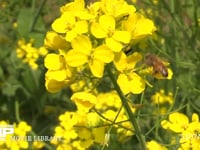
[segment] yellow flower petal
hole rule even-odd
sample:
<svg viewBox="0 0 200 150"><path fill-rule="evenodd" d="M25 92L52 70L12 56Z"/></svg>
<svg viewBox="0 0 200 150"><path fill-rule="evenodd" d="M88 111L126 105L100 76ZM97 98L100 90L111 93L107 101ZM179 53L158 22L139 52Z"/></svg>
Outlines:
<svg viewBox="0 0 200 150"><path fill-rule="evenodd" d="M99 23L102 27L104 30L110 31L114 31L115 29L115 20L112 16L106 15L102 15L99 19Z"/></svg>
<svg viewBox="0 0 200 150"><path fill-rule="evenodd" d="M53 50L64 49L69 49L70 45L64 38L56 33L57 32L49 31L51 32L47 32L44 42L44 45Z"/></svg>
<svg viewBox="0 0 200 150"><path fill-rule="evenodd" d="M176 124L176 123L180 124L184 124L182 125L187 124L189 123L189 121L188 117L184 114L177 112L170 114L169 117L169 121Z"/></svg>
<svg viewBox="0 0 200 150"><path fill-rule="evenodd" d="M128 56L126 60L127 64L127 67L128 69L135 68L136 63L137 63L142 59L142 55L140 53L136 52L134 52L134 53Z"/></svg>
<svg viewBox="0 0 200 150"><path fill-rule="evenodd" d="M72 39L71 45L72 43L72 48L75 50L80 51L80 52L85 54L88 55L91 53L92 47L90 39L86 36L84 35L81 35L77 36L73 41Z"/></svg>
<svg viewBox="0 0 200 150"><path fill-rule="evenodd" d="M44 63L46 68L53 70L57 70L63 67L64 65L64 59L61 55L55 54L48 54L45 58Z"/></svg>
<svg viewBox="0 0 200 150"><path fill-rule="evenodd" d="M52 27L53 30L59 33L65 33L73 28L74 25L76 21L75 22L75 17L69 13L65 13L59 18L58 18L53 22Z"/></svg>
<svg viewBox="0 0 200 150"><path fill-rule="evenodd" d="M46 76L50 79L52 79L58 81L64 81L66 79L67 75L67 73L65 69L61 69L63 70L52 71L48 70L46 73Z"/></svg>
<svg viewBox="0 0 200 150"><path fill-rule="evenodd" d="M96 104L97 100L96 96L93 95L93 94L86 92L76 92L78 93L74 93L71 98L71 99L80 105L81 105L86 108L90 109L92 107Z"/></svg>
<svg viewBox="0 0 200 150"><path fill-rule="evenodd" d="M68 65L72 67L76 67L80 66L84 64L88 61L88 56L76 50L70 50L65 56L66 61Z"/></svg>
<svg viewBox="0 0 200 150"><path fill-rule="evenodd" d="M124 74L120 74L118 77L117 82L120 87L120 88L124 94L128 94L130 91L130 87L131 89L130 84L130 83L126 75Z"/></svg>
<svg viewBox="0 0 200 150"><path fill-rule="evenodd" d="M73 29L79 34L80 34L88 32L88 23L85 21L78 21L76 24L75 28Z"/></svg>
<svg viewBox="0 0 200 150"><path fill-rule="evenodd" d="M66 41L70 42L75 38L77 37L78 33L73 29L69 31L68 31L65 38L66 40Z"/></svg>
<svg viewBox="0 0 200 150"><path fill-rule="evenodd" d="M125 43L129 43L131 38L131 36L130 32L126 31L115 31L114 35L111 37L118 41Z"/></svg>
<svg viewBox="0 0 200 150"><path fill-rule="evenodd" d="M177 112L170 114L169 117L169 121L165 120L162 121L161 124L163 128L168 129L174 132L178 133L182 132L186 130L189 124L189 120L187 116L181 113Z"/></svg>
<svg viewBox="0 0 200 150"><path fill-rule="evenodd" d="M133 72L134 73L132 73L128 76L132 79L131 80L129 84L131 84L131 86L130 91L134 94L139 94L143 92L145 88L145 81L140 76Z"/></svg>
<svg viewBox="0 0 200 150"><path fill-rule="evenodd" d="M167 148L161 145L155 141L154 140L150 140L152 141L147 142L147 146L148 150L156 150L154 149L159 150L167 150Z"/></svg>
<svg viewBox="0 0 200 150"><path fill-rule="evenodd" d="M106 44L110 49L111 47L112 51L117 52L121 51L123 47L121 43L119 42L118 42L112 38L106 38Z"/></svg>
<svg viewBox="0 0 200 150"><path fill-rule="evenodd" d="M105 63L107 63L111 62L114 58L114 54L111 50L111 49L106 46L106 45L102 45L100 46L95 49L93 55L94 53L94 59L97 59Z"/></svg>
<svg viewBox="0 0 200 150"><path fill-rule="evenodd" d="M95 59L93 60L90 62L89 61L89 66L92 73L95 77L99 77L99 78L103 76L104 68L104 63L98 60Z"/></svg>
<svg viewBox="0 0 200 150"><path fill-rule="evenodd" d="M108 35L107 34L106 30L105 30L100 26L101 25L95 22L93 24L92 22L91 29L91 33L97 38L104 38Z"/></svg>
<svg viewBox="0 0 200 150"><path fill-rule="evenodd" d="M85 1L83 0L75 0L72 2L70 2L65 5L60 8L62 9L60 9L62 13L67 12L72 12L73 14L73 10L75 12L79 11L83 11L85 6Z"/></svg>
<svg viewBox="0 0 200 150"><path fill-rule="evenodd" d="M143 37L148 35L152 35L152 33L156 30L156 26L155 28L153 21L149 19L143 18L139 20L138 21L136 25L135 29L133 33L133 39L143 38Z"/></svg>
<svg viewBox="0 0 200 150"><path fill-rule="evenodd" d="M192 122L199 122L199 118L198 114L194 113L192 115Z"/></svg>
<svg viewBox="0 0 200 150"><path fill-rule="evenodd" d="M115 53L114 63L117 69L118 70L122 72L122 71L126 69L127 63L126 58L128 57L123 53L125 52L117 52L119 53Z"/></svg>
<svg viewBox="0 0 200 150"><path fill-rule="evenodd" d="M49 92L54 93L58 92L60 90L67 85L66 82L62 81L50 80L46 80L45 85L46 88Z"/></svg>

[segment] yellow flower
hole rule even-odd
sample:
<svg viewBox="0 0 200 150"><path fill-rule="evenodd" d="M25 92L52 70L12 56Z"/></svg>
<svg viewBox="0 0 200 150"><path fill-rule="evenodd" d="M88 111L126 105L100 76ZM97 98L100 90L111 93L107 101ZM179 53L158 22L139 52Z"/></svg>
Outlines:
<svg viewBox="0 0 200 150"><path fill-rule="evenodd" d="M181 137L180 142L182 150L183 149L191 149L198 150L200 147L200 137L199 139L200 131L200 126L199 117L195 112L192 116L192 122L190 123L189 124L187 128L181 133Z"/></svg>
<svg viewBox="0 0 200 150"><path fill-rule="evenodd" d="M87 109L88 110L94 106L97 102L97 100L96 96L93 95L93 94L86 92L76 92L78 93L74 93L71 98L74 102L75 101L78 106L79 107L83 107Z"/></svg>
<svg viewBox="0 0 200 150"><path fill-rule="evenodd" d="M114 57L114 55L113 53L107 46L103 45L100 46L95 48L92 48L92 45L90 40L87 36L81 35L79 36L73 40L71 44L72 44L73 49L68 52L65 57L67 62L70 65L68 66L76 67L80 66L86 63L88 63L90 69L92 73L95 77L102 77L104 72L104 63L108 63L112 61Z"/></svg>
<svg viewBox="0 0 200 150"><path fill-rule="evenodd" d="M117 18L125 16L136 11L135 7L132 5L128 5L126 1L122 0L101 0L101 5L100 3L101 9L106 15L114 16L112 17Z"/></svg>
<svg viewBox="0 0 200 150"><path fill-rule="evenodd" d="M30 65L32 69L37 69L38 67L37 63L36 62L39 57L39 54L37 48L36 48L32 46L32 42L26 43L25 40L19 40L18 43L18 48L16 49L17 55L18 58L22 59L24 63L28 63L29 65L29 67Z"/></svg>
<svg viewBox="0 0 200 150"><path fill-rule="evenodd" d="M70 44L66 41L64 37L60 35L55 32L51 31L47 32L44 42L44 45L50 49L55 50L61 49L65 49L68 50L70 46Z"/></svg>
<svg viewBox="0 0 200 150"><path fill-rule="evenodd" d="M104 138L106 134L106 127L101 127L97 128L93 128L92 131L94 138L94 142L101 143L102 143L103 140L104 142Z"/></svg>
<svg viewBox="0 0 200 150"><path fill-rule="evenodd" d="M89 127L93 127L99 124L100 120L100 118L97 113L93 112L89 112L86 117L87 122L87 126Z"/></svg>
<svg viewBox="0 0 200 150"><path fill-rule="evenodd" d="M80 128L78 131L78 135L81 141L81 146L85 148L88 148L92 143L93 145L92 132L88 129L84 128Z"/></svg>
<svg viewBox="0 0 200 150"><path fill-rule="evenodd" d="M106 38L105 41L106 45L110 48L115 52L118 52L122 50L123 46L122 42L123 43L129 43L130 39L131 36L129 32L125 31L115 30L116 26L114 17L107 15L101 15L99 19L99 23L94 22L91 27L91 31L93 35L97 38Z"/></svg>
<svg viewBox="0 0 200 150"><path fill-rule="evenodd" d="M61 7L61 9L60 9L62 13L66 13L67 12L81 20L87 20L92 19L96 16L92 14L91 15L90 11L87 11L89 10L85 8L85 4L84 0L74 0L74 2L67 3L66 5Z"/></svg>
<svg viewBox="0 0 200 150"><path fill-rule="evenodd" d="M104 93L99 93L97 96L98 102L95 106L95 108L101 110L105 110L109 108L109 107L113 107L118 108L121 106L121 101L118 95L115 91L110 91L112 92Z"/></svg>
<svg viewBox="0 0 200 150"><path fill-rule="evenodd" d="M17 135L25 136L27 132L31 131L31 126L30 126L25 122L23 121L22 120L14 130L14 133Z"/></svg>
<svg viewBox="0 0 200 150"><path fill-rule="evenodd" d="M33 144L33 148L36 149L40 149L44 147L44 143L40 141L34 141Z"/></svg>
<svg viewBox="0 0 200 150"><path fill-rule="evenodd" d="M141 60L142 56L138 53L136 52L128 56L127 56L122 52L121 52L117 54L116 55L114 62L117 69L121 72L118 77L117 82L119 85L124 94L127 94L131 92L131 93L135 94L139 94L144 91L145 87L145 80L141 78L138 74L134 72L134 68L137 62Z"/></svg>
<svg viewBox="0 0 200 150"><path fill-rule="evenodd" d="M43 46L39 48L38 51L38 52L40 56L44 56L47 55L48 51L44 46Z"/></svg>
<svg viewBox="0 0 200 150"><path fill-rule="evenodd" d="M58 91L65 86L69 85L73 80L72 78L72 74L71 70L65 62L65 60L63 56L58 54L49 54L45 57L44 64L45 62L45 66L48 70L45 75L45 81L46 79L45 85L48 91L52 92L56 92Z"/></svg>
<svg viewBox="0 0 200 150"><path fill-rule="evenodd" d="M71 41L79 34L85 33L88 32L88 23L85 21L84 20L80 21L76 21L75 15L74 17L71 13L67 12L64 12L66 13L63 13L61 17L56 19L53 23L52 26L52 28L55 32L60 33L66 33L66 37L65 37L67 41Z"/></svg>
<svg viewBox="0 0 200 150"><path fill-rule="evenodd" d="M177 112L170 114L169 117L169 122L168 120L164 120L161 122L161 126L165 129L167 129L175 132L178 133L182 132L187 129L189 124L189 120L187 116L181 113Z"/></svg>
<svg viewBox="0 0 200 150"><path fill-rule="evenodd" d="M152 141L147 142L147 149L150 150L167 150L167 148L161 145L155 141L154 140L150 140Z"/></svg>
<svg viewBox="0 0 200 150"><path fill-rule="evenodd" d="M168 102L166 103L172 104L173 100L173 96L172 93L170 93L167 95L166 95L164 90L162 88L158 93L157 91L154 95L153 94L151 98L153 102L153 103L158 104L162 104Z"/></svg>
<svg viewBox="0 0 200 150"><path fill-rule="evenodd" d="M26 137L28 132L31 131L31 126L30 126L24 121L22 121L18 124L15 123L14 126L14 133L11 137L11 135L9 135L9 139L8 137L5 142L7 149L12 149L10 150L15 149L13 150L17 149L15 150L22 149L28 149L29 147L29 142L30 141L26 140L25 136ZM12 136L15 136L21 138L21 139L16 140L12 139Z"/></svg>
<svg viewBox="0 0 200 150"><path fill-rule="evenodd" d="M153 33L156 29L156 27L155 27L153 22L152 21L152 20L146 18L140 14L136 13L132 13L131 16L130 14L127 20L123 22L123 27L128 31L132 33L132 39L137 40L135 39L140 39L146 37L148 35L152 35Z"/></svg>
<svg viewBox="0 0 200 150"><path fill-rule="evenodd" d="M24 39L18 41L18 48L16 49L17 57L21 59L24 63L28 63L30 67L34 70L38 68L37 60L38 60L40 56L43 56L47 54L48 50L43 47L38 48L34 47L33 46L33 40L30 40L27 44Z"/></svg>

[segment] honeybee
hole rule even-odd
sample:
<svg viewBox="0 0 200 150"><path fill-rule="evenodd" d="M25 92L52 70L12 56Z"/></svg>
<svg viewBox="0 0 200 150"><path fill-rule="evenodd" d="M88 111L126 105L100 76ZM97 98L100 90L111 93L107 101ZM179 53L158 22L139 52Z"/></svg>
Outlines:
<svg viewBox="0 0 200 150"><path fill-rule="evenodd" d="M153 74L157 74L159 73L164 77L168 77L168 72L167 68L164 64L162 60L157 56L153 54L147 54L145 57L145 64L149 66L152 66L153 68Z"/></svg>

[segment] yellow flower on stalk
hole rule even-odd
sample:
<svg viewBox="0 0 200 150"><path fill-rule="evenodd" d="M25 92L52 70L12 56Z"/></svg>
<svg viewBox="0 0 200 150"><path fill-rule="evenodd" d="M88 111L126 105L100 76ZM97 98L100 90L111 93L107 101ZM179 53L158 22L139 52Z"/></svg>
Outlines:
<svg viewBox="0 0 200 150"><path fill-rule="evenodd" d="M48 91L52 92L56 92L58 91L65 86L69 85L72 81L73 83L72 73L71 69L69 67L66 63L64 57L64 56L57 54L49 54L45 57L44 64L45 62L45 66L48 70L45 75L45 85Z"/></svg>
<svg viewBox="0 0 200 150"><path fill-rule="evenodd" d="M131 39L136 40L143 38L149 35L152 35L153 33L156 29L156 28L152 20L146 18L140 14L136 13L133 13L129 15L127 20L123 21L123 25L124 29L125 29L131 33L132 33L131 35Z"/></svg>
<svg viewBox="0 0 200 150"><path fill-rule="evenodd" d="M28 132L32 131L31 130L31 126L28 125L25 121L21 121L21 122L18 123L20 124L16 124L15 122L14 127L14 134L12 135L7 136L6 139L5 144L7 149L12 149L10 150L14 149L18 150L19 149L28 149L29 147L29 141L25 138L23 137L26 137ZM13 136L21 138L21 139L18 140L12 139Z"/></svg>
<svg viewBox="0 0 200 150"><path fill-rule="evenodd" d="M27 44L26 41L23 39L18 41L18 48L16 49L17 57L21 59L24 63L28 63L30 67L34 70L38 68L37 60L42 56L46 55L48 51L47 49L43 47L39 48L39 49L33 46L33 40L30 40Z"/></svg>
<svg viewBox="0 0 200 150"><path fill-rule="evenodd" d="M79 128L78 133L79 139L80 137L81 146L86 149L91 145L93 144L93 140L92 133L89 129L85 128Z"/></svg>
<svg viewBox="0 0 200 150"><path fill-rule="evenodd" d="M199 139L200 127L199 116L195 113L193 113L192 117L191 122L189 122L189 118L184 114L176 112L169 115L169 121L165 120L162 121L161 124L164 129L170 130L176 133L179 133L180 137L179 144L180 142L180 148L179 146L178 150L182 150L191 149L198 150L200 147L200 137Z"/></svg>
<svg viewBox="0 0 200 150"><path fill-rule="evenodd" d="M86 116L86 118L85 118L87 122L87 126L89 127L93 127L98 125L100 123L100 119L99 115L95 112L89 112Z"/></svg>
<svg viewBox="0 0 200 150"><path fill-rule="evenodd" d="M89 112L89 109L93 107L97 102L97 100L96 96L93 95L93 94L86 92L77 92L73 94L71 98L72 100L76 102L78 108L79 110L79 107L85 108L87 112L88 110Z"/></svg>
<svg viewBox="0 0 200 150"><path fill-rule="evenodd" d="M62 137L61 141L56 140L52 140L51 143L55 145L57 147L65 149L65 148L70 149L78 149L82 150L86 149L90 146L95 142L101 143L103 140L104 134L105 136L106 127L94 128L93 129L91 125L96 125L98 119L98 115L94 113L91 112L81 111L79 109L75 112L66 112L58 117L60 122L59 125L55 128L55 132L54 136L57 137ZM91 122L94 121L93 123Z"/></svg>
<svg viewBox="0 0 200 150"><path fill-rule="evenodd" d="M26 122L22 121L21 121L14 130L15 132L15 134L23 136L25 136L27 132L31 131L31 126L29 126Z"/></svg>
<svg viewBox="0 0 200 150"><path fill-rule="evenodd" d="M131 93L135 94L139 94L143 92L145 88L145 80L136 73L135 74L134 69L135 67L137 62L139 62L142 58L141 54L140 54L136 52L128 56L126 56L123 52L119 52L121 53L116 54L114 61L114 63L118 71L120 71L120 73L118 77L117 82L119 85L124 94L127 94L131 92Z"/></svg>
<svg viewBox="0 0 200 150"><path fill-rule="evenodd" d="M119 18L127 15L136 11L136 9L133 5L129 5L126 1L122 0L101 0L101 4L100 2L101 9L104 13L104 14L112 16L115 18Z"/></svg>
<svg viewBox="0 0 200 150"><path fill-rule="evenodd" d="M161 122L161 126L165 129L173 131L177 133L180 133L187 129L187 128L189 124L189 120L187 116L181 113L177 112L170 114L169 117L169 122L168 120L164 120Z"/></svg>
<svg viewBox="0 0 200 150"><path fill-rule="evenodd" d="M85 4L84 0L75 0L72 2L70 2L60 8L61 13L68 12L83 11L85 8Z"/></svg>
<svg viewBox="0 0 200 150"><path fill-rule="evenodd" d="M68 3L60 8L62 14L66 12L67 12L81 20L89 20L94 18L96 16L92 14L91 15L90 11L87 11L89 10L85 8L85 1L83 0L74 0L74 2L72 2Z"/></svg>
<svg viewBox="0 0 200 150"><path fill-rule="evenodd" d="M200 127L199 116L195 113L193 113L192 118L192 122L190 122L187 129L181 133L181 137L180 142L181 146L180 149L192 149L196 150L200 149Z"/></svg>
<svg viewBox="0 0 200 150"><path fill-rule="evenodd" d="M107 127L106 127L102 126L104 127L92 128L92 132L94 140L94 142L98 143L102 143L102 140L103 142L106 134Z"/></svg>
<svg viewBox="0 0 200 150"><path fill-rule="evenodd" d="M121 106L121 101L119 97L116 92L117 91L111 91L107 93L99 93L97 96L98 102L95 106L95 108L101 110L105 110L109 108L109 107L113 107L118 108Z"/></svg>
<svg viewBox="0 0 200 150"><path fill-rule="evenodd" d="M168 93L168 95L166 95L164 90L162 88L160 91L155 93L155 94L151 96L151 100L152 98L153 103L157 104L161 104L166 103L172 104L173 100L173 96L172 93Z"/></svg>
<svg viewBox="0 0 200 150"><path fill-rule="evenodd" d="M114 52L118 52L122 50L123 46L123 43L128 44L130 40L131 36L129 32L128 31L118 30L116 29L116 25L114 17L107 15L103 15L99 17L99 23L95 22L92 23L91 30L92 34L97 38L105 38L105 42L107 46L113 50Z"/></svg>
<svg viewBox="0 0 200 150"><path fill-rule="evenodd" d="M84 20L77 21L75 16L74 16L70 13L68 12L66 12L62 14L61 17L58 18L53 22L52 27L53 30L58 33L65 33L66 35L65 39L70 42L73 39L79 34L87 33L88 31L88 23Z"/></svg>
<svg viewBox="0 0 200 150"><path fill-rule="evenodd" d="M68 50L70 46L70 44L66 41L64 37L53 31L50 31L48 32L47 33L44 41L44 45L50 49L53 50L60 50L58 49Z"/></svg>
<svg viewBox="0 0 200 150"><path fill-rule="evenodd" d="M109 63L113 60L114 56L113 52L105 45L101 45L95 48L93 48L90 40L87 36L83 35L81 35L77 37L71 42L72 46L73 49L68 52L65 57L67 63L72 67L78 67L85 64L87 62L92 73L95 77L102 77L104 72L104 63Z"/></svg>

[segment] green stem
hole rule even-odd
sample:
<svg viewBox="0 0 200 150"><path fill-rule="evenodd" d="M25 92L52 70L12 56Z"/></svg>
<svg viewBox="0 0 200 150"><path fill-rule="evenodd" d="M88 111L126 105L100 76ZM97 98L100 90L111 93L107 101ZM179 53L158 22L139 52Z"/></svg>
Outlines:
<svg viewBox="0 0 200 150"><path fill-rule="evenodd" d="M54 148L49 145L51 144L46 143L48 142L42 141L43 142L46 149L49 150L54 150ZM30 131L30 135L33 137L36 136L37 137L38 136L34 131Z"/></svg>
<svg viewBox="0 0 200 150"><path fill-rule="evenodd" d="M19 110L19 104L18 100L15 100L15 115L17 122L20 122L20 116L19 113L20 115Z"/></svg>
<svg viewBox="0 0 200 150"><path fill-rule="evenodd" d="M128 102L126 98L120 88L116 81L114 74L113 75L111 68L112 70L111 64L106 65L108 66L107 69L108 76L109 76L114 86L114 87L118 94L122 102L123 106L125 109L127 113L131 123L132 123L133 127L134 127L136 136L141 145L142 149L142 150L146 150L146 147L145 138L142 134L138 124L136 120L136 118L133 114L130 107L129 108Z"/></svg>
<svg viewBox="0 0 200 150"><path fill-rule="evenodd" d="M120 108L117 114L115 117L110 127L108 130L107 135L106 136L110 136L110 133L122 109L122 106ZM106 145L106 144L108 144L108 143L104 143L104 145L102 147L101 150L104 150L105 147ZM109 138L109 137L107 137L107 138ZM109 141L106 141L109 142ZM106 137L105 138L106 138ZM109 139L108 139L109 140Z"/></svg>
<svg viewBox="0 0 200 150"><path fill-rule="evenodd" d="M34 28L39 17L39 13L40 14L43 7L46 1L47 0L43 0L40 5L37 11L38 12L36 12L31 25L30 28L30 32L32 32Z"/></svg>

